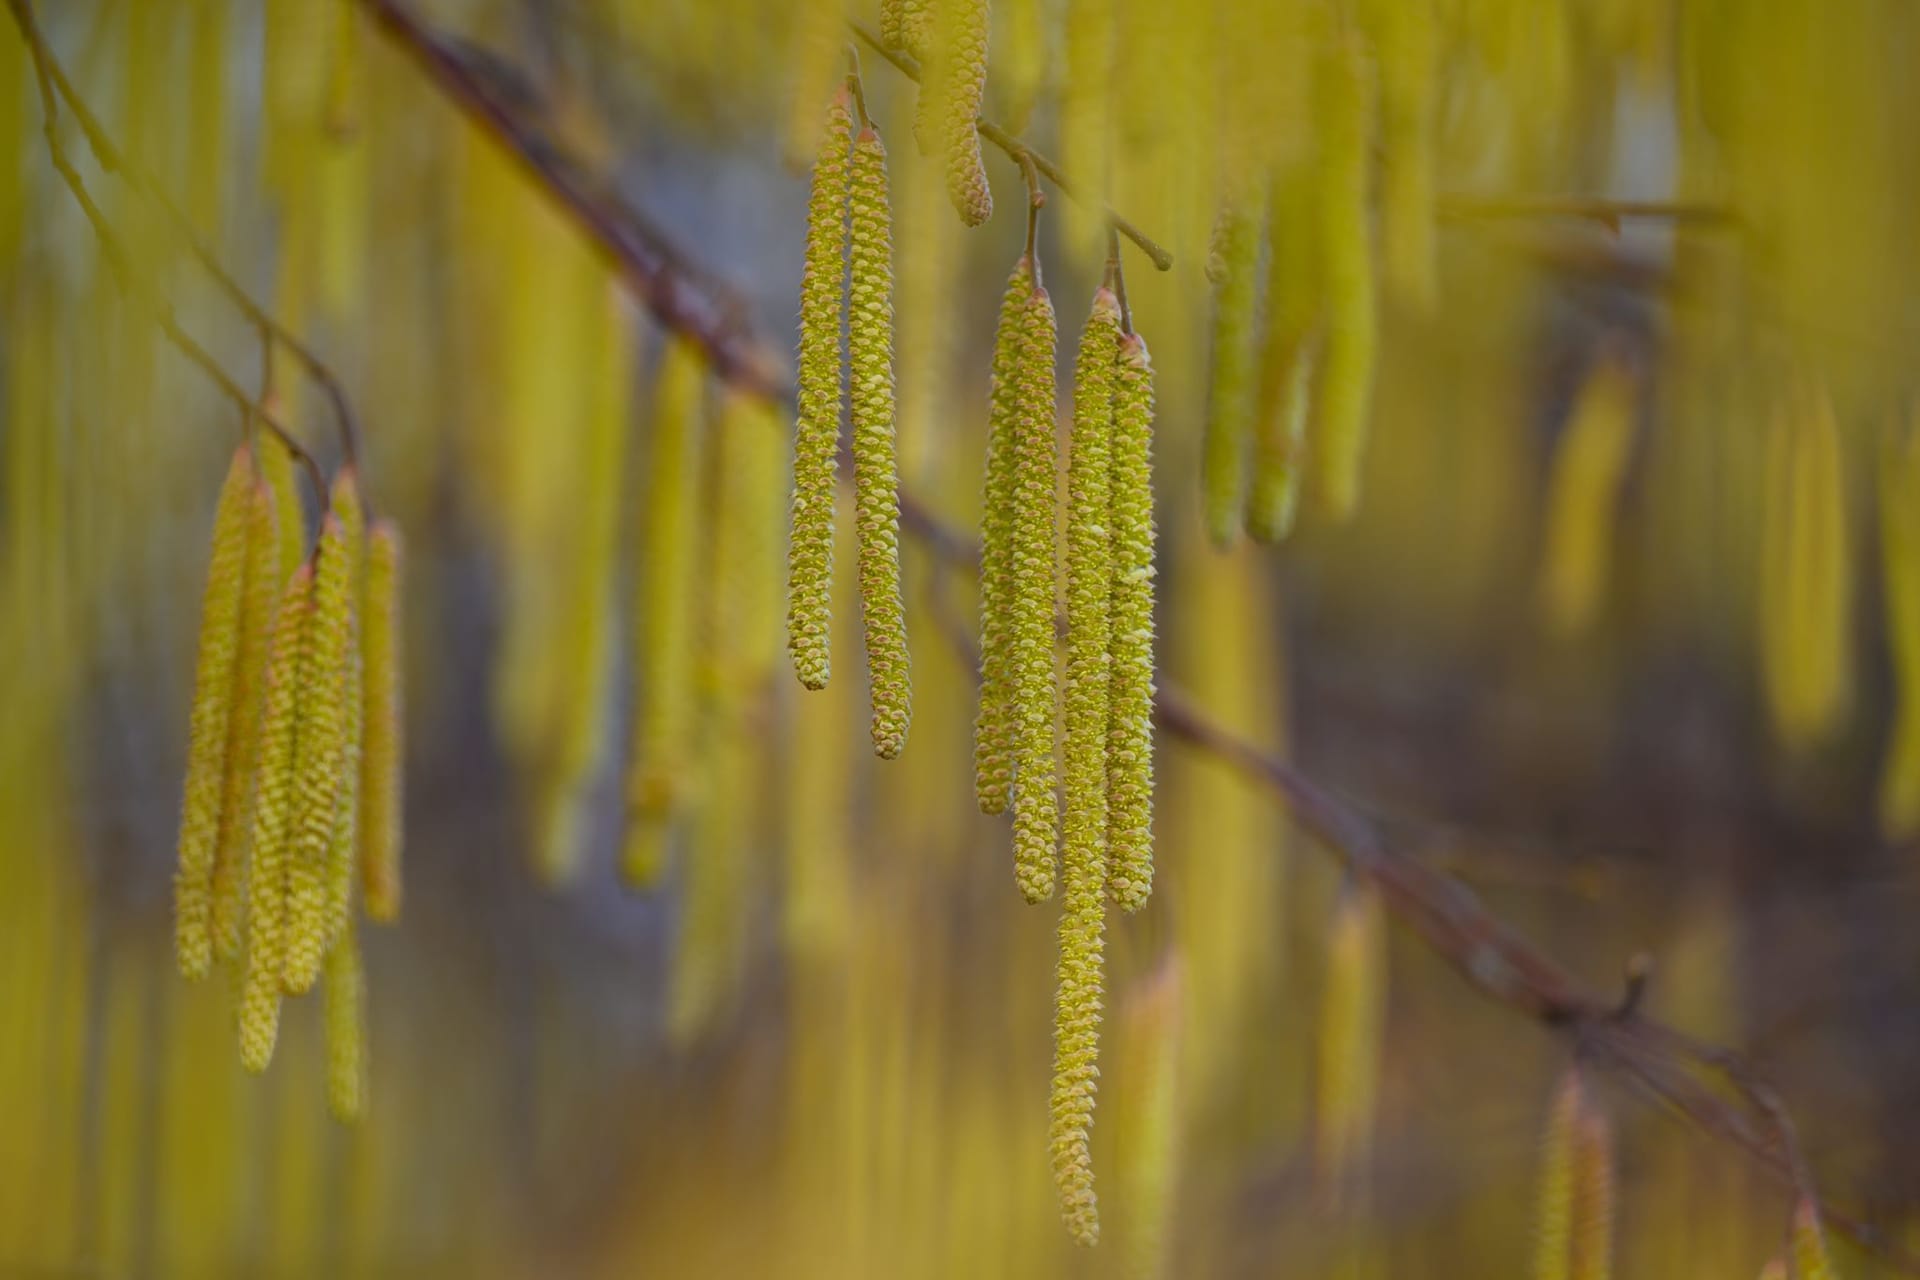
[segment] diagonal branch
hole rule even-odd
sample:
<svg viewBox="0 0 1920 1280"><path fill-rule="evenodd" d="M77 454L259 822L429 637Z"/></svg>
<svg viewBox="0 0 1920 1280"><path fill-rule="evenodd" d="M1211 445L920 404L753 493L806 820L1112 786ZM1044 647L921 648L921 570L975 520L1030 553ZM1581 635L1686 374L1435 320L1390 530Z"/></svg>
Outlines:
<svg viewBox="0 0 1920 1280"><path fill-rule="evenodd" d="M1740 1151L1752 1164L1795 1192L1817 1199L1783 1106L1737 1053L1700 1042L1640 1011L1636 992L1644 978L1631 977L1626 998L1610 997L1588 985L1485 908L1460 881L1397 850L1377 824L1287 762L1218 726L1176 688L1163 686L1155 698L1154 719L1164 733L1228 764L1283 797L1292 816L1322 850L1377 886L1390 913L1446 965L1489 999L1571 1040L1579 1052L1609 1067L1644 1093ZM769 372L777 366L755 337L683 272L666 241L617 201L534 123L517 118L515 104L477 84L451 44L409 16L396 0L362 0L460 108L495 133L576 217L583 230L621 265L660 323L701 345L713 359L719 376L747 389L790 403L792 388ZM977 570L978 546L970 536L946 524L911 492L900 494L901 526L943 565L963 571ZM1906 1273L1920 1276L1920 1259L1864 1219L1822 1204L1825 1221Z"/></svg>

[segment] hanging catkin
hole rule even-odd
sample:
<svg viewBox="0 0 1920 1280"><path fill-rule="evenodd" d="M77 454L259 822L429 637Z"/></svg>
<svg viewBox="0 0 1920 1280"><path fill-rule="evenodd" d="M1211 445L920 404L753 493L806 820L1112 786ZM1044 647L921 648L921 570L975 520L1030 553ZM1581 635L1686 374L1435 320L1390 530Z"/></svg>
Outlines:
<svg viewBox="0 0 1920 1280"><path fill-rule="evenodd" d="M855 142L850 174L851 237L848 332L861 596L872 703L872 737L875 753L886 760L897 757L905 745L911 714L911 693L898 542L898 483L895 441L892 345L892 251L884 146L871 125L866 125Z"/></svg>
<svg viewBox="0 0 1920 1280"><path fill-rule="evenodd" d="M329 1106L334 1116L342 1122L353 1123L364 1113L367 1089L365 979L356 926L349 917L341 934L332 944L326 959L323 987Z"/></svg>
<svg viewBox="0 0 1920 1280"><path fill-rule="evenodd" d="M1555 452L1549 486L1538 590L1539 608L1549 628L1568 636L1587 628L1598 614L1608 579L1616 512L1633 438L1636 391L1634 376L1619 355L1602 354L1579 392Z"/></svg>
<svg viewBox="0 0 1920 1280"><path fill-rule="evenodd" d="M840 338L847 275L850 117L848 92L843 86L830 105L813 172L801 299L801 328L788 579L788 645L799 681L810 690L824 688L830 676L829 595L832 574L834 487L846 363Z"/></svg>
<svg viewBox="0 0 1920 1280"><path fill-rule="evenodd" d="M251 1072L262 1072L270 1061L276 1039L282 988L287 907L287 873L295 793L301 683L306 660L307 637L313 610L313 567L303 564L289 581L278 608L267 671L260 735L259 767L251 801L247 898L247 953L240 1014L240 1036L242 1063Z"/></svg>
<svg viewBox="0 0 1920 1280"><path fill-rule="evenodd" d="M1208 275L1215 285L1210 383L1202 459L1205 514L1209 534L1216 545L1226 547L1237 537L1242 519L1253 393L1252 357L1256 306L1255 272L1257 268L1260 218L1252 202L1237 198L1222 208L1214 229Z"/></svg>
<svg viewBox="0 0 1920 1280"><path fill-rule="evenodd" d="M364 717L360 791L363 808L360 833L359 867L367 915L377 922L390 923L398 919L402 901L401 863L403 735L399 606L403 559L400 532L389 519L374 522L368 541L362 644Z"/></svg>
<svg viewBox="0 0 1920 1280"><path fill-rule="evenodd" d="M647 502L643 513L640 596L635 612L637 708L628 792L628 830L622 869L630 885L651 886L663 872L671 829L687 801L687 771L693 751L695 578L699 547L697 521L705 373L700 352L687 339L675 338L663 353L654 392Z"/></svg>
<svg viewBox="0 0 1920 1280"><path fill-rule="evenodd" d="M1110 507L1112 552L1110 721L1107 763L1109 890L1113 901L1125 911L1137 911L1150 896L1153 876L1152 825L1153 768L1152 709L1154 657L1155 530L1151 478L1153 375L1147 346L1139 334L1128 333L1121 338L1116 376Z"/></svg>
<svg viewBox="0 0 1920 1280"><path fill-rule="evenodd" d="M1249 535L1262 542L1277 542L1290 534L1297 514L1300 479L1322 309L1317 208L1310 164L1297 163L1277 171L1270 190L1268 221L1269 261L1266 296L1267 317L1254 411L1253 469L1247 496L1246 525Z"/></svg>
<svg viewBox="0 0 1920 1280"><path fill-rule="evenodd" d="M1606 1280L1611 1275L1613 1176L1610 1128L1604 1113L1592 1099L1577 1066L1569 1069L1555 1095L1543 1141L1533 1280Z"/></svg>
<svg viewBox="0 0 1920 1280"><path fill-rule="evenodd" d="M1436 17L1432 0L1395 0L1375 8L1376 43L1380 60L1381 172L1380 213L1383 257L1387 280L1401 298L1423 313L1431 308L1435 292L1433 119L1435 112Z"/></svg>
<svg viewBox="0 0 1920 1280"><path fill-rule="evenodd" d="M1370 409L1376 336L1373 258L1368 236L1369 113L1370 81L1361 52L1350 39L1342 39L1321 58L1319 74L1322 163L1320 181L1321 248L1326 287L1326 312L1318 420L1312 451L1319 488L1329 514L1340 521L1349 518L1357 508Z"/></svg>
<svg viewBox="0 0 1920 1280"><path fill-rule="evenodd" d="M1839 435L1830 400L1820 388L1799 385L1788 397L1769 435L1766 462L1768 510L1762 532L1762 663L1776 732L1788 747L1805 748L1825 740L1843 721L1850 699L1851 588L1845 486Z"/></svg>
<svg viewBox="0 0 1920 1280"><path fill-rule="evenodd" d="M1890 840L1907 840L1920 830L1920 434L1909 427L1902 439L1899 431L1889 435L1878 470L1880 478L1879 505L1886 637L1896 689L1896 702L1879 782L1878 808L1881 833Z"/></svg>
<svg viewBox="0 0 1920 1280"><path fill-rule="evenodd" d="M880 0L880 27L882 42L889 48L904 51L917 58L924 58L928 52L929 38L934 19L933 0Z"/></svg>
<svg viewBox="0 0 1920 1280"><path fill-rule="evenodd" d="M278 578L284 584L307 558L306 521L301 487L296 478L292 455L277 443L264 443L258 453L261 471L272 494L277 526L279 569Z"/></svg>
<svg viewBox="0 0 1920 1280"><path fill-rule="evenodd" d="M1026 305L1018 367L1014 527L1008 568L1014 591L1008 655L1013 666L1015 861L1016 881L1025 900L1035 904L1052 895L1055 875L1058 811L1055 790L1055 662L1054 658L1056 449L1054 376L1057 333L1055 313L1046 290L1037 284Z"/></svg>
<svg viewBox="0 0 1920 1280"><path fill-rule="evenodd" d="M1790 1235L1793 1269L1796 1280L1835 1280L1836 1274L1828 1255L1819 1209L1811 1197L1802 1194L1796 1203Z"/></svg>
<svg viewBox="0 0 1920 1280"><path fill-rule="evenodd" d="M992 214L993 200L983 163L976 124L984 95L990 36L990 6L987 0L940 0L938 31L940 47L934 61L939 89L935 99L949 197L964 223L971 228L986 222Z"/></svg>
<svg viewBox="0 0 1920 1280"><path fill-rule="evenodd" d="M1034 287L1031 259L1023 254L1009 278L1001 303L992 359L990 409L982 515L982 561L980 581L981 680L975 730L975 781L977 802L982 813L999 814L1007 808L1012 780L1013 720L1012 709L1013 657L1009 647L1015 589L1012 568L1017 451L1018 373L1024 330L1024 312Z"/></svg>
<svg viewBox="0 0 1920 1280"><path fill-rule="evenodd" d="M236 664L219 847L211 878L212 955L225 963L241 955L244 909L244 884L249 832L248 801L259 759L261 708L275 617L284 583L273 490L257 474L250 482L245 580L239 656Z"/></svg>
<svg viewBox="0 0 1920 1280"><path fill-rule="evenodd" d="M819 144L818 120L819 104L829 98L837 81L841 80L844 55L845 7L843 0L803 0L795 9L790 101L787 116L786 154L796 168L811 161ZM886 20L887 8L883 6L881 19Z"/></svg>
<svg viewBox="0 0 1920 1280"><path fill-rule="evenodd" d="M176 957L183 976L196 980L209 972L212 956L211 921L212 876L220 839L236 679L242 641L248 534L253 483L250 450L244 443L234 453L216 505L211 554L203 600L175 886Z"/></svg>
<svg viewBox="0 0 1920 1280"><path fill-rule="evenodd" d="M1074 406L1068 476L1067 555L1067 645L1064 869L1065 901L1059 929L1059 963L1050 1143L1055 1181L1068 1231L1083 1245L1096 1243L1099 1229L1088 1137L1097 1086L1098 1035L1102 1008L1107 855L1106 757L1110 684L1109 655L1112 561L1109 531L1114 384L1120 337L1118 303L1111 289L1098 289L1076 356Z"/></svg>
<svg viewBox="0 0 1920 1280"><path fill-rule="evenodd" d="M1387 989L1385 921L1376 888L1359 881L1343 889L1330 921L1316 1076L1315 1167L1322 1184L1337 1202L1364 1194L1365 1165L1370 1156L1385 1019Z"/></svg>

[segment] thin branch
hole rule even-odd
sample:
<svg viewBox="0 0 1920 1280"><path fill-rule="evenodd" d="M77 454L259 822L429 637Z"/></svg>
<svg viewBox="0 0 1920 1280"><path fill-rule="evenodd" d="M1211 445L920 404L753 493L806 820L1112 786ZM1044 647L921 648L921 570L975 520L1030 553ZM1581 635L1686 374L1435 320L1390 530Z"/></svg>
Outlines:
<svg viewBox="0 0 1920 1280"><path fill-rule="evenodd" d="M1459 880L1394 848L1378 824L1286 762L1219 726L1177 689L1164 684L1154 699L1154 719L1163 734L1225 763L1281 796L1294 820L1321 850L1376 886L1390 912L1448 967L1488 998L1590 1049L1641 1090L1742 1151L1757 1167L1804 1194L1813 1194L1779 1102L1736 1053L1695 1040L1641 1012L1638 998L1624 1000L1595 990L1487 910ZM770 364L745 328L720 328L711 303L691 306L672 251L622 206L580 197L583 170L530 127L514 119L511 105L482 96L458 77L459 64L435 36L403 13L394 0L365 0L463 110L498 114L491 126L511 149L532 148L520 157L538 178L561 177L553 193L576 212L583 229L620 263L660 322L713 354L719 377L788 403L793 391L783 382L767 380ZM900 525L946 569L977 572L979 551L976 540L946 523L911 492L901 490ZM1870 1224L1823 1204L1823 1218L1839 1231L1909 1274L1920 1275L1920 1261ZM1049 166L1015 140L1004 148L1018 160L1023 153L1045 174ZM1725 1080L1737 1103L1707 1087L1703 1075ZM961 634L953 640L970 652L971 639ZM878 49L875 39L856 24L855 31ZM903 60L881 48L897 66Z"/></svg>
<svg viewBox="0 0 1920 1280"><path fill-rule="evenodd" d="M1676 201L1620 200L1590 197L1558 196L1479 196L1463 194L1441 195L1436 202L1436 214L1444 220L1463 221L1564 219L1596 222L1617 233L1625 221L1658 221L1716 226L1735 226L1738 221L1732 211L1720 206Z"/></svg>
<svg viewBox="0 0 1920 1280"><path fill-rule="evenodd" d="M90 193L66 151L59 134L59 112L58 69L36 23L29 0L8 0L9 7L33 58L44 117L44 134L51 162L86 217L100 245L103 256L123 294L137 297L146 304L157 326L176 349L207 376L242 411L243 421L258 419L306 470L322 511L329 501L326 483L318 462L290 431L231 378L212 355L181 326L172 304L159 292L156 283L139 275L130 254Z"/></svg>
<svg viewBox="0 0 1920 1280"><path fill-rule="evenodd" d="M1018 162L1030 162L1062 192L1077 202L1086 203L1094 199L1076 186L1055 164L1003 127L983 117L975 120L979 134ZM1170 270L1174 262L1171 254L1110 206L1103 206L1102 211L1109 224L1136 244L1160 271ZM923 72L917 60L906 53L886 47L877 34L860 21L850 19L848 24L857 36L916 84L923 82Z"/></svg>
<svg viewBox="0 0 1920 1280"><path fill-rule="evenodd" d="M198 234L191 221L156 178L117 146L96 114L70 80L63 67L32 22L29 0L10 0L37 63L42 65L73 115L101 169L122 179L163 214L172 230L211 279L256 330L290 352L327 395L337 421L343 455L350 466L358 464L358 430L342 385L328 365L302 340L273 317L237 281Z"/></svg>

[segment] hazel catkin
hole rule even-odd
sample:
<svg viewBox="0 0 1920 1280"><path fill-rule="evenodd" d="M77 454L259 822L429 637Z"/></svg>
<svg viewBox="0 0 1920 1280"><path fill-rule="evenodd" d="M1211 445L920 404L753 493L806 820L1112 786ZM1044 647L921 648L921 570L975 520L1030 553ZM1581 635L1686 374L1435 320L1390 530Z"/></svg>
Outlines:
<svg viewBox="0 0 1920 1280"><path fill-rule="evenodd" d="M328 1099L331 1113L344 1124L359 1121L365 1110L367 1087L365 980L356 924L349 918L327 953L323 983Z"/></svg>
<svg viewBox="0 0 1920 1280"><path fill-rule="evenodd" d="M233 455L216 506L210 562L204 590L175 885L176 952L181 973L192 980L206 976L212 957L211 918L212 876L221 833L231 723L235 715L234 692L242 638L248 538L253 485L250 449L244 443Z"/></svg>
<svg viewBox="0 0 1920 1280"><path fill-rule="evenodd" d="M1338 521L1350 518L1359 504L1361 471L1368 431L1377 336L1374 267L1369 235L1370 87L1365 61L1350 41L1341 40L1321 57L1319 81L1322 162L1320 178L1321 266L1325 281L1326 320L1321 351L1319 413L1312 449L1317 485L1329 514Z"/></svg>
<svg viewBox="0 0 1920 1280"><path fill-rule="evenodd" d="M990 406L982 516L980 656L981 678L975 729L975 790L981 812L995 815L1006 810L1012 781L1012 663L1009 646L1015 586L1011 570L1017 455L1016 426L1019 363L1027 301L1033 287L1031 259L1023 254L1009 277L1000 308L992 360Z"/></svg>
<svg viewBox="0 0 1920 1280"><path fill-rule="evenodd" d="M1371 1149L1387 995L1385 920L1377 889L1365 882L1356 882L1343 889L1329 924L1320 1032L1317 1041L1315 1140L1315 1173L1336 1203L1358 1193Z"/></svg>
<svg viewBox="0 0 1920 1280"><path fill-rule="evenodd" d="M1036 286L1026 302L1017 376L1013 537L1007 566L1014 589L1008 647L1013 674L1012 702L1015 738L1015 764L1013 784L1015 876L1023 898L1034 904L1052 895L1055 878L1057 835L1054 618L1056 525L1055 360L1058 324L1046 289Z"/></svg>
<svg viewBox="0 0 1920 1280"><path fill-rule="evenodd" d="M1123 911L1136 911L1148 901L1153 881L1152 820L1155 530L1151 476L1153 377L1147 345L1138 334L1128 333L1121 338L1115 381L1110 508L1112 554L1111 623L1111 683L1107 758L1108 886L1111 898Z"/></svg>
<svg viewBox="0 0 1920 1280"><path fill-rule="evenodd" d="M1249 202L1235 200L1220 211L1208 273L1215 285L1210 382L1202 456L1205 515L1209 534L1216 546L1227 546L1236 538L1242 521L1253 396L1252 354L1257 296L1255 286L1259 239L1259 218Z"/></svg>
<svg viewBox="0 0 1920 1280"><path fill-rule="evenodd" d="M1554 1097L1542 1145L1535 1242L1534 1280L1607 1280L1611 1273L1613 1184L1611 1138L1607 1120L1592 1098L1578 1066L1569 1069Z"/></svg>
<svg viewBox="0 0 1920 1280"><path fill-rule="evenodd" d="M991 217L994 202L984 167L976 124L984 95L990 36L990 8L988 0L940 0L938 31L940 46L936 60L938 93L934 96L949 197L966 226L979 226Z"/></svg>
<svg viewBox="0 0 1920 1280"><path fill-rule="evenodd" d="M367 915L377 922L390 923L398 919L402 901L402 817L404 742L401 685L402 673L399 606L403 569L403 549L400 532L389 519L375 520L368 538L364 614L361 635L362 657L363 735L360 790L362 805L359 839L359 870Z"/></svg>
<svg viewBox="0 0 1920 1280"><path fill-rule="evenodd" d="M886 760L897 757L905 745L911 714L911 688L901 581L892 345L892 254L884 146L870 124L856 138L850 172L851 237L848 333L856 497L856 520L863 616L872 705L872 737L875 753Z"/></svg>
<svg viewBox="0 0 1920 1280"><path fill-rule="evenodd" d="M849 148L851 129L849 93L843 86L830 104L813 172L803 273L788 578L788 644L797 677L807 689L824 689L830 674L829 592L832 574L834 490L846 364L841 343L848 255Z"/></svg>

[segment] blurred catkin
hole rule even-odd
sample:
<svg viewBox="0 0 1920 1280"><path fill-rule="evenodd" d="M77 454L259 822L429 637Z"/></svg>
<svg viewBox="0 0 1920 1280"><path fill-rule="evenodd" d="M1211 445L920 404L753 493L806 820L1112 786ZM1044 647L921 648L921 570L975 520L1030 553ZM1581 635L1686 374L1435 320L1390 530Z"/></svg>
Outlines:
<svg viewBox="0 0 1920 1280"><path fill-rule="evenodd" d="M1541 1143L1539 1188L1537 1194L1534 1248L1533 1280L1570 1280L1574 1221L1575 1153L1579 1123L1583 1109L1583 1085L1577 1066L1566 1073L1552 1100Z"/></svg>
<svg viewBox="0 0 1920 1280"><path fill-rule="evenodd" d="M366 912L374 921L390 923L398 919L402 901L401 851L404 744L401 686L400 602L403 558L401 536L396 525L384 518L374 522L368 541L362 645L364 717L360 791L363 810L360 828L359 866Z"/></svg>
<svg viewBox="0 0 1920 1280"><path fill-rule="evenodd" d="M1137 333L1121 338L1116 376L1110 501L1112 554L1110 723L1107 759L1109 890L1114 902L1127 912L1137 911L1148 900L1153 882L1152 812L1153 796L1152 700L1154 689L1155 532L1151 470L1154 403L1153 374L1147 346Z"/></svg>
<svg viewBox="0 0 1920 1280"><path fill-rule="evenodd" d="M1057 110L1062 166L1072 174L1082 198L1065 204L1060 214L1062 242L1073 262L1096 263L1105 248L1106 224L1100 210L1109 199L1114 166L1112 124L1114 100L1114 70L1118 5L1111 0L1066 0L1062 23L1063 45L1060 55L1064 80Z"/></svg>
<svg viewBox="0 0 1920 1280"><path fill-rule="evenodd" d="M928 90L938 121L949 197L966 226L979 226L991 217L993 204L976 128L985 89L990 38L990 6L987 0L939 0L938 46L931 70L934 87Z"/></svg>
<svg viewBox="0 0 1920 1280"><path fill-rule="evenodd" d="M1012 572L1018 442L1016 438L1020 388L1019 371L1026 309L1033 287L1031 260L1023 254L1009 278L1000 307L993 350L985 481L981 516L980 637L981 680L975 730L975 786L978 806L983 813L998 814L1007 808L1012 779L1014 666L1010 642L1016 584Z"/></svg>
<svg viewBox="0 0 1920 1280"><path fill-rule="evenodd" d="M1247 493L1246 524L1249 535L1262 542L1276 542L1290 534L1296 515L1323 303L1318 250L1320 239L1311 165L1300 162L1277 171L1271 186L1268 215L1269 264L1266 295L1266 327L1262 342L1254 416L1252 473Z"/></svg>
<svg viewBox="0 0 1920 1280"><path fill-rule="evenodd" d="M305 505L291 454L277 442L263 441L257 455L260 469L272 494L278 542L279 580L284 584L307 558Z"/></svg>
<svg viewBox="0 0 1920 1280"><path fill-rule="evenodd" d="M364 1114L368 1083L366 998L365 981L357 927L349 917L340 936L330 945L323 975L328 1101L333 1115L343 1122L355 1122Z"/></svg>
<svg viewBox="0 0 1920 1280"><path fill-rule="evenodd" d="M1538 594L1539 607L1546 624L1558 634L1570 635L1589 627L1600 610L1607 584L1619 497L1633 441L1636 385L1632 372L1618 356L1602 356L1583 384L1555 451L1547 495Z"/></svg>
<svg viewBox="0 0 1920 1280"><path fill-rule="evenodd" d="M365 597L367 533L365 515L354 473L348 469L335 484L332 510L341 522L349 608L347 637L337 676L342 718L334 820L325 862L324 946L330 950L345 929L353 906L353 888L358 869L358 849L362 802L362 761L365 726L364 681L361 635Z"/></svg>
<svg viewBox="0 0 1920 1280"><path fill-rule="evenodd" d="M303 564L289 581L278 608L267 671L262 714L259 769L252 796L247 897L247 953L240 1014L241 1055L244 1066L251 1072L263 1072L271 1058L277 1033L284 964L288 880L296 777L300 701L310 621L314 612L313 567Z"/></svg>
<svg viewBox="0 0 1920 1280"><path fill-rule="evenodd" d="M820 104L829 100L837 81L843 78L845 0L805 0L797 6L794 21L794 42L791 97L788 105L786 151L789 162L797 167L811 162L820 141L818 125Z"/></svg>
<svg viewBox="0 0 1920 1280"><path fill-rule="evenodd" d="M655 376L647 500L643 509L639 595L634 616L637 713L635 717L628 792L628 827L622 870L630 885L652 886L664 870L668 838L687 798L687 771L693 749L695 576L699 562L698 501L704 410L704 365L698 349L689 340L677 338L667 345Z"/></svg>
<svg viewBox="0 0 1920 1280"><path fill-rule="evenodd" d="M1253 396L1253 353L1257 300L1256 283L1261 215L1257 202L1239 197L1224 206L1215 225L1208 274L1214 285L1211 368L1203 449L1203 486L1207 529L1216 546L1227 546L1237 537L1242 520Z"/></svg>
<svg viewBox="0 0 1920 1280"><path fill-rule="evenodd" d="M1336 1203L1364 1202L1378 1094L1387 998L1387 963L1384 909L1374 886L1358 881L1343 889L1329 922L1325 982L1317 1049L1315 1132L1315 1169L1325 1193Z"/></svg>
<svg viewBox="0 0 1920 1280"><path fill-rule="evenodd" d="M813 171L801 298L801 325L788 580L788 645L799 681L810 690L824 688L830 675L829 593L832 574L834 486L846 365L841 341L848 249L850 95L843 86L830 104Z"/></svg>
<svg viewBox="0 0 1920 1280"><path fill-rule="evenodd" d="M1379 201L1382 249L1386 279L1397 295L1419 312L1431 310L1435 294L1434 131L1437 42L1434 0L1389 0L1372 5L1371 26L1380 65L1379 80L1380 147L1383 155Z"/></svg>
<svg viewBox="0 0 1920 1280"><path fill-rule="evenodd" d="M1326 284L1326 324L1322 354L1319 411L1312 451L1319 490L1329 514L1338 521L1351 517L1359 505L1361 472L1369 423L1377 335L1373 256L1369 236L1370 110L1371 78L1364 54L1350 39L1341 38L1321 56L1319 68L1321 266Z"/></svg>
<svg viewBox="0 0 1920 1280"><path fill-rule="evenodd" d="M1779 739L1791 748L1809 748L1827 739L1843 722L1851 699L1852 588L1845 485L1839 434L1831 402L1823 388L1799 384L1790 391L1768 437L1766 461L1768 511L1762 527L1762 658L1770 707Z"/></svg>
<svg viewBox="0 0 1920 1280"><path fill-rule="evenodd" d="M848 334L857 522L862 606L872 705L872 736L875 753L886 760L897 757L905 745L911 714L911 687L901 583L897 455L895 438L892 339L892 247L884 146L871 126L863 127L855 143L849 179L851 214Z"/></svg>
<svg viewBox="0 0 1920 1280"><path fill-rule="evenodd" d="M1802 1194L1795 1206L1790 1235L1794 1280L1835 1280L1836 1274L1828 1255L1823 1228L1818 1207L1812 1199Z"/></svg>
<svg viewBox="0 0 1920 1280"><path fill-rule="evenodd" d="M1570 1280L1610 1280L1612 1273L1614 1181L1612 1141L1609 1120L1589 1094L1585 1099L1575 1134L1572 1248Z"/></svg>
<svg viewBox="0 0 1920 1280"><path fill-rule="evenodd" d="M212 876L220 840L232 722L235 717L235 675L242 645L247 548L253 487L251 451L244 443L233 455L216 506L210 559L203 599L175 885L176 952L181 973L192 980L206 976L212 961L211 914Z"/></svg>
<svg viewBox="0 0 1920 1280"><path fill-rule="evenodd" d="M1056 519L1055 363L1058 323L1046 289L1036 286L1026 304L1017 375L1013 538L1008 567L1014 590L1008 649L1013 666L1015 877L1024 899L1033 904L1050 897L1055 881L1057 833L1054 622Z"/></svg>

